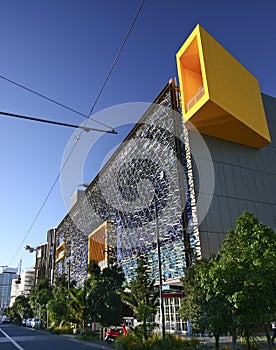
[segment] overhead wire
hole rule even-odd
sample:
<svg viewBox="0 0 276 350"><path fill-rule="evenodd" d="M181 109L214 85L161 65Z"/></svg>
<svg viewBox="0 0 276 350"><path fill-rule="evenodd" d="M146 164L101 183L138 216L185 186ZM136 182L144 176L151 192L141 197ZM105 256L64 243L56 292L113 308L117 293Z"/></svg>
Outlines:
<svg viewBox="0 0 276 350"><path fill-rule="evenodd" d="M22 119L39 122L44 123L46 123L56 125L69 127L74 128L81 129L88 132L89 131L96 131L100 132L117 134L117 133L114 129L110 130L104 130L97 128L93 128L85 126L68 123L60 122L47 119L45 119L34 117L23 115L6 112L0 111L0 115Z"/></svg>
<svg viewBox="0 0 276 350"><path fill-rule="evenodd" d="M117 63L122 51L137 20L144 4L146 0L142 0L138 9L123 41L119 48L119 49L102 85L102 86L92 106L85 122L83 123L85 128L90 117L93 112L98 101L101 96L106 85ZM77 145L84 130L81 130L79 136L75 138L75 141L70 152L64 162L60 170L41 205L31 224L24 237L12 259L10 265L12 263L29 235L39 216L46 204L54 188L60 177L63 170L66 166Z"/></svg>
<svg viewBox="0 0 276 350"><path fill-rule="evenodd" d="M142 0L142 1L131 24L127 33L121 45L120 46L116 56L108 72L100 90L93 104L89 113L89 115L90 117L93 112L95 107L105 87L115 67L123 49L135 24L136 21L141 11L144 4L145 0Z"/></svg>
<svg viewBox="0 0 276 350"><path fill-rule="evenodd" d="M30 88L25 85L19 83L15 81L0 74L0 79L4 80L12 84L25 90L42 98L61 107L77 114L87 119L88 117L93 121L112 130L113 128L95 119L90 117L90 116L83 113L64 104L59 102L58 101L51 98Z"/></svg>

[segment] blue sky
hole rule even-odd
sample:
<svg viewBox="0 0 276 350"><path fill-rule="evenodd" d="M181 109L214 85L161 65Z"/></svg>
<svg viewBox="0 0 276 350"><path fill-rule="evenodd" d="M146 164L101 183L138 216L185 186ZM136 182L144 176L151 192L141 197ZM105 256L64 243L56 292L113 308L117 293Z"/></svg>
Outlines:
<svg viewBox="0 0 276 350"><path fill-rule="evenodd" d="M4 76L48 96L85 114L89 113L100 88L140 4L140 0L24 0L1 1L0 2L0 75ZM208 0L189 1L177 0L146 0L139 17L123 50L119 60L95 109L95 113L114 105L129 102L151 102L171 77L177 76L175 57L176 53L198 22L254 75L258 78L261 91L272 96L276 97L276 38L276 24L275 20L276 4L274 0L253 1L245 0ZM0 265L18 266L19 259L23 259L23 268L31 267L34 262L34 255L24 252L24 244L35 246L45 242L47 230L58 225L66 212L58 182L22 247L21 244L50 188L59 172L65 147L72 134L73 129L19 120L0 116L1 137L0 142L2 166L0 176L1 191L0 212ZM36 96L0 79L0 111L4 111L79 124L83 122L84 118ZM91 182L105 154L98 151L90 155L84 170L84 182ZM116 135L105 135L107 145L119 142L123 135L124 128Z"/></svg>

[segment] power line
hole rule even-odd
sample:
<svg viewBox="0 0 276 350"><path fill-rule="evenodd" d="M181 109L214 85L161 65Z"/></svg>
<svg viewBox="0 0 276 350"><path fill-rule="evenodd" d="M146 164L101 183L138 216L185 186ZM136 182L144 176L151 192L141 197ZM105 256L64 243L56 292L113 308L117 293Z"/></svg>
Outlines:
<svg viewBox="0 0 276 350"><path fill-rule="evenodd" d="M58 181L60 177L61 173L67 164L69 160L77 145L78 139L77 137L76 140L72 148L63 165L61 169L55 179L51 187L42 203L29 228L19 246L10 263L10 265L11 265L17 255L19 251L22 247L36 222L38 219L48 200L50 196L54 189L54 188Z"/></svg>
<svg viewBox="0 0 276 350"><path fill-rule="evenodd" d="M142 1L134 18L126 35L121 45L109 70L104 81L100 90L94 102L90 111L89 115L90 117L92 113L109 79L111 74L113 71L116 64L125 45L133 28L138 17L141 11L144 4L145 0L142 0Z"/></svg>
<svg viewBox="0 0 276 350"><path fill-rule="evenodd" d="M64 163L53 183L35 217L30 226L21 243L12 259L10 265L12 263L31 231L39 216L46 204L56 184L60 177L63 170L67 164L76 147L79 140L84 130L81 130L79 137L76 137L74 144ZM84 128L85 127L99 99L102 94L105 87L114 68L118 60L123 48L125 45L130 34L139 15L144 4L145 0L142 1L138 9L129 29L125 37L111 66L108 72L101 88L92 106L89 115L85 117L87 118L84 124Z"/></svg>
<svg viewBox="0 0 276 350"><path fill-rule="evenodd" d="M39 122L57 125L69 127L74 128L78 128L83 130L84 131L96 131L100 132L117 134L117 133L114 129L112 130L104 130L96 128L90 128L90 127L73 124L55 121L33 117L11 113L0 111L0 115L22 119Z"/></svg>
<svg viewBox="0 0 276 350"><path fill-rule="evenodd" d="M32 89L13 80L2 75L0 75L0 78L16 86L25 90L42 98L48 101L66 109L79 115L87 119L88 117L95 122L112 130L112 127L109 126L95 119L90 117L90 116L76 110L51 98Z"/></svg>

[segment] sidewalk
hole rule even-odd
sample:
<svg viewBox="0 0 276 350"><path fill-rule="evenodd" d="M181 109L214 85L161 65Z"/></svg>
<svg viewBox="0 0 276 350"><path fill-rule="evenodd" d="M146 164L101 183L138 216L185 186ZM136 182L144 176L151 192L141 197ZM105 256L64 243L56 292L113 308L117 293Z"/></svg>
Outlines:
<svg viewBox="0 0 276 350"><path fill-rule="evenodd" d="M63 334L61 335L70 338L75 341L80 342L85 342L86 344L90 344L98 348L103 350L107 350L114 349L114 345L112 344L108 344L103 340L78 340L75 335L69 335ZM215 337L201 336L199 337L191 337L191 338L199 340L200 344L203 345L211 349L215 349ZM223 350L223 347L228 346L230 350L232 346L232 337L230 336L221 336L219 342L219 348ZM262 340L261 339L258 343L259 347L260 350L267 350L269 349L266 341ZM239 349L244 349L245 345L240 338L238 338L236 348Z"/></svg>
<svg viewBox="0 0 276 350"><path fill-rule="evenodd" d="M215 338L213 337L203 336L201 337L194 337L194 339L198 339L200 343L200 344L205 345L211 348L215 348ZM232 337L230 336L221 336L219 340L219 346L221 350L224 346L229 346L231 349L232 345ZM261 340L257 341L257 343L259 346L259 350L264 350L269 349L268 346L267 341L265 340ZM245 348L245 344L243 343L241 338L238 338L236 348L239 349Z"/></svg>
<svg viewBox="0 0 276 350"><path fill-rule="evenodd" d="M69 338L74 341L93 345L93 346L103 350L107 350L114 349L114 347L112 344L108 344L103 340L80 340L76 339L76 335L70 334L60 334L63 336Z"/></svg>

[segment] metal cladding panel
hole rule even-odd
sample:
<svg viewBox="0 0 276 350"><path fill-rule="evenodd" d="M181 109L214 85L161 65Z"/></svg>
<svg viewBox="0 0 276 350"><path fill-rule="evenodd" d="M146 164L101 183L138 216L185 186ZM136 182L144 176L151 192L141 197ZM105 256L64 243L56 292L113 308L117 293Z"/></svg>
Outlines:
<svg viewBox="0 0 276 350"><path fill-rule="evenodd" d="M258 82L256 78L248 71L208 33L198 24L194 30L178 52L176 56L177 62L184 121L188 120L198 129L200 133L242 144L259 149L271 142L265 114L263 106Z"/></svg>
<svg viewBox="0 0 276 350"><path fill-rule="evenodd" d="M202 255L205 257L209 257L216 254L219 249L221 246L221 241L226 237L220 233L215 232L201 231L200 234L200 239L202 247Z"/></svg>
<svg viewBox="0 0 276 350"><path fill-rule="evenodd" d="M215 178L215 185L212 199L205 218L199 223L199 229L201 240L201 248L204 256L210 256L217 245L217 236L222 240L230 229L234 229L236 220L244 211L248 211L254 214L260 222L276 231L276 170L274 166L275 162L276 123L275 122L276 99L263 95L263 100L273 142L260 150L205 135L204 140L210 152L214 168ZM200 166L193 172L197 173L195 184L195 191L198 199L202 194L199 185L200 179L207 174L199 170L205 167ZM191 154L196 154L196 158L200 163L201 157L201 150L191 139ZM199 206L199 220L201 219L202 207ZM193 132L190 132L190 138L193 138ZM193 162L193 167L196 167L196 162ZM213 235L216 232L218 236Z"/></svg>
<svg viewBox="0 0 276 350"><path fill-rule="evenodd" d="M245 197L245 193L244 188L245 190L245 185L244 178L242 172L243 169L237 166L233 166L232 168L232 172L234 181L234 185L237 198L241 199Z"/></svg>
<svg viewBox="0 0 276 350"><path fill-rule="evenodd" d="M212 207L213 211L211 217L210 215L212 222L212 227L214 232L221 232L222 223L221 220L221 209L219 205L219 201L217 196L214 196L212 202Z"/></svg>

